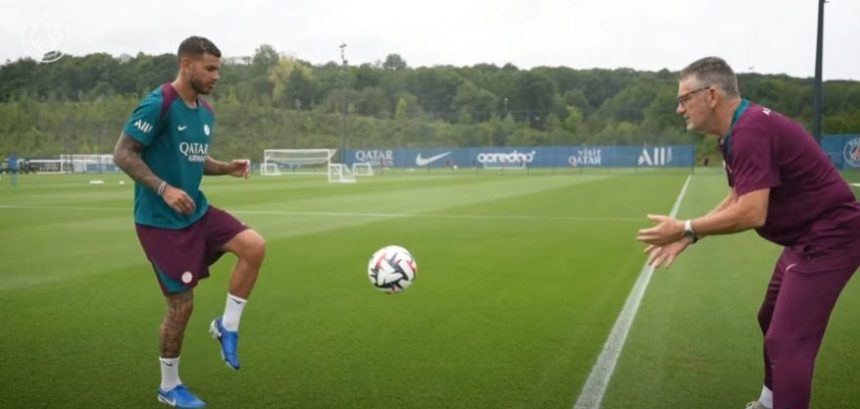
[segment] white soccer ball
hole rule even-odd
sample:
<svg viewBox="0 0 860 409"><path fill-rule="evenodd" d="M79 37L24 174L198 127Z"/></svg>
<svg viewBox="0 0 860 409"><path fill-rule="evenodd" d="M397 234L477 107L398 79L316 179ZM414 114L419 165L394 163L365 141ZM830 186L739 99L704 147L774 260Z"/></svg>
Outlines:
<svg viewBox="0 0 860 409"><path fill-rule="evenodd" d="M374 287L381 291L392 293L400 292L410 287L415 279L417 271L417 264L410 252L401 246L390 245L377 250L370 259L368 265L368 276Z"/></svg>

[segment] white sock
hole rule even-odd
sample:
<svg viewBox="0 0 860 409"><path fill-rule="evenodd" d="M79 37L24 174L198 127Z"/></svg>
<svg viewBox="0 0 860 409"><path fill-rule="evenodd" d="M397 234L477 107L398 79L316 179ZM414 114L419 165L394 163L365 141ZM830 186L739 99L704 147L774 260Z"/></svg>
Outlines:
<svg viewBox="0 0 860 409"><path fill-rule="evenodd" d="M758 401L767 408L772 409L773 407L773 394L771 390L764 385L760 397Z"/></svg>
<svg viewBox="0 0 860 409"><path fill-rule="evenodd" d="M162 378L161 383L161 389L164 391L169 391L182 383L179 377L179 357L173 358L164 358L159 358Z"/></svg>
<svg viewBox="0 0 860 409"><path fill-rule="evenodd" d="M247 300L240 298L228 293L225 309L222 319L222 324L225 329L232 332L238 331L238 329L242 313Z"/></svg>

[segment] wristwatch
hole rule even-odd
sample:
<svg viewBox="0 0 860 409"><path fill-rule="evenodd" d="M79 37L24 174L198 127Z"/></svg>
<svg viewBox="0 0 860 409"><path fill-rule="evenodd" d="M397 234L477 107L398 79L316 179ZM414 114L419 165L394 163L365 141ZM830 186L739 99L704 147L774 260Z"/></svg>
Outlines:
<svg viewBox="0 0 860 409"><path fill-rule="evenodd" d="M692 221L693 220L689 219L685 221L684 226L684 237L688 238L691 242L691 244L693 244L697 242L699 238L697 234L693 228L691 223Z"/></svg>

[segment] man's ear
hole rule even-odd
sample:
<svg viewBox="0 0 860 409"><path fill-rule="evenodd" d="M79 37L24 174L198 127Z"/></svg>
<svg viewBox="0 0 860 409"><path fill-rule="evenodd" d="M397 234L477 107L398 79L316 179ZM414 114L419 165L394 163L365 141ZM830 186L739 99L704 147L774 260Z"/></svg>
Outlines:
<svg viewBox="0 0 860 409"><path fill-rule="evenodd" d="M715 87L710 87L708 90L708 102L710 107L713 108L716 106L720 98L722 98L722 94L720 90Z"/></svg>
<svg viewBox="0 0 860 409"><path fill-rule="evenodd" d="M191 71L192 61L189 57L185 56L184 56L180 58L180 71L185 74L187 74Z"/></svg>

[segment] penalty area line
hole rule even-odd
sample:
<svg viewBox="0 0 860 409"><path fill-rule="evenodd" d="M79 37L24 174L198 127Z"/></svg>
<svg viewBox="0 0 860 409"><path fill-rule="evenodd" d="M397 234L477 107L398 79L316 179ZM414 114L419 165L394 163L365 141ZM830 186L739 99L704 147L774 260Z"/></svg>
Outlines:
<svg viewBox="0 0 860 409"><path fill-rule="evenodd" d="M654 270L646 261L635 284L628 297L612 329L608 338L589 375L572 409L599 409L615 367L645 292ZM693 176L689 174L676 200L670 213L670 217L675 217Z"/></svg>

